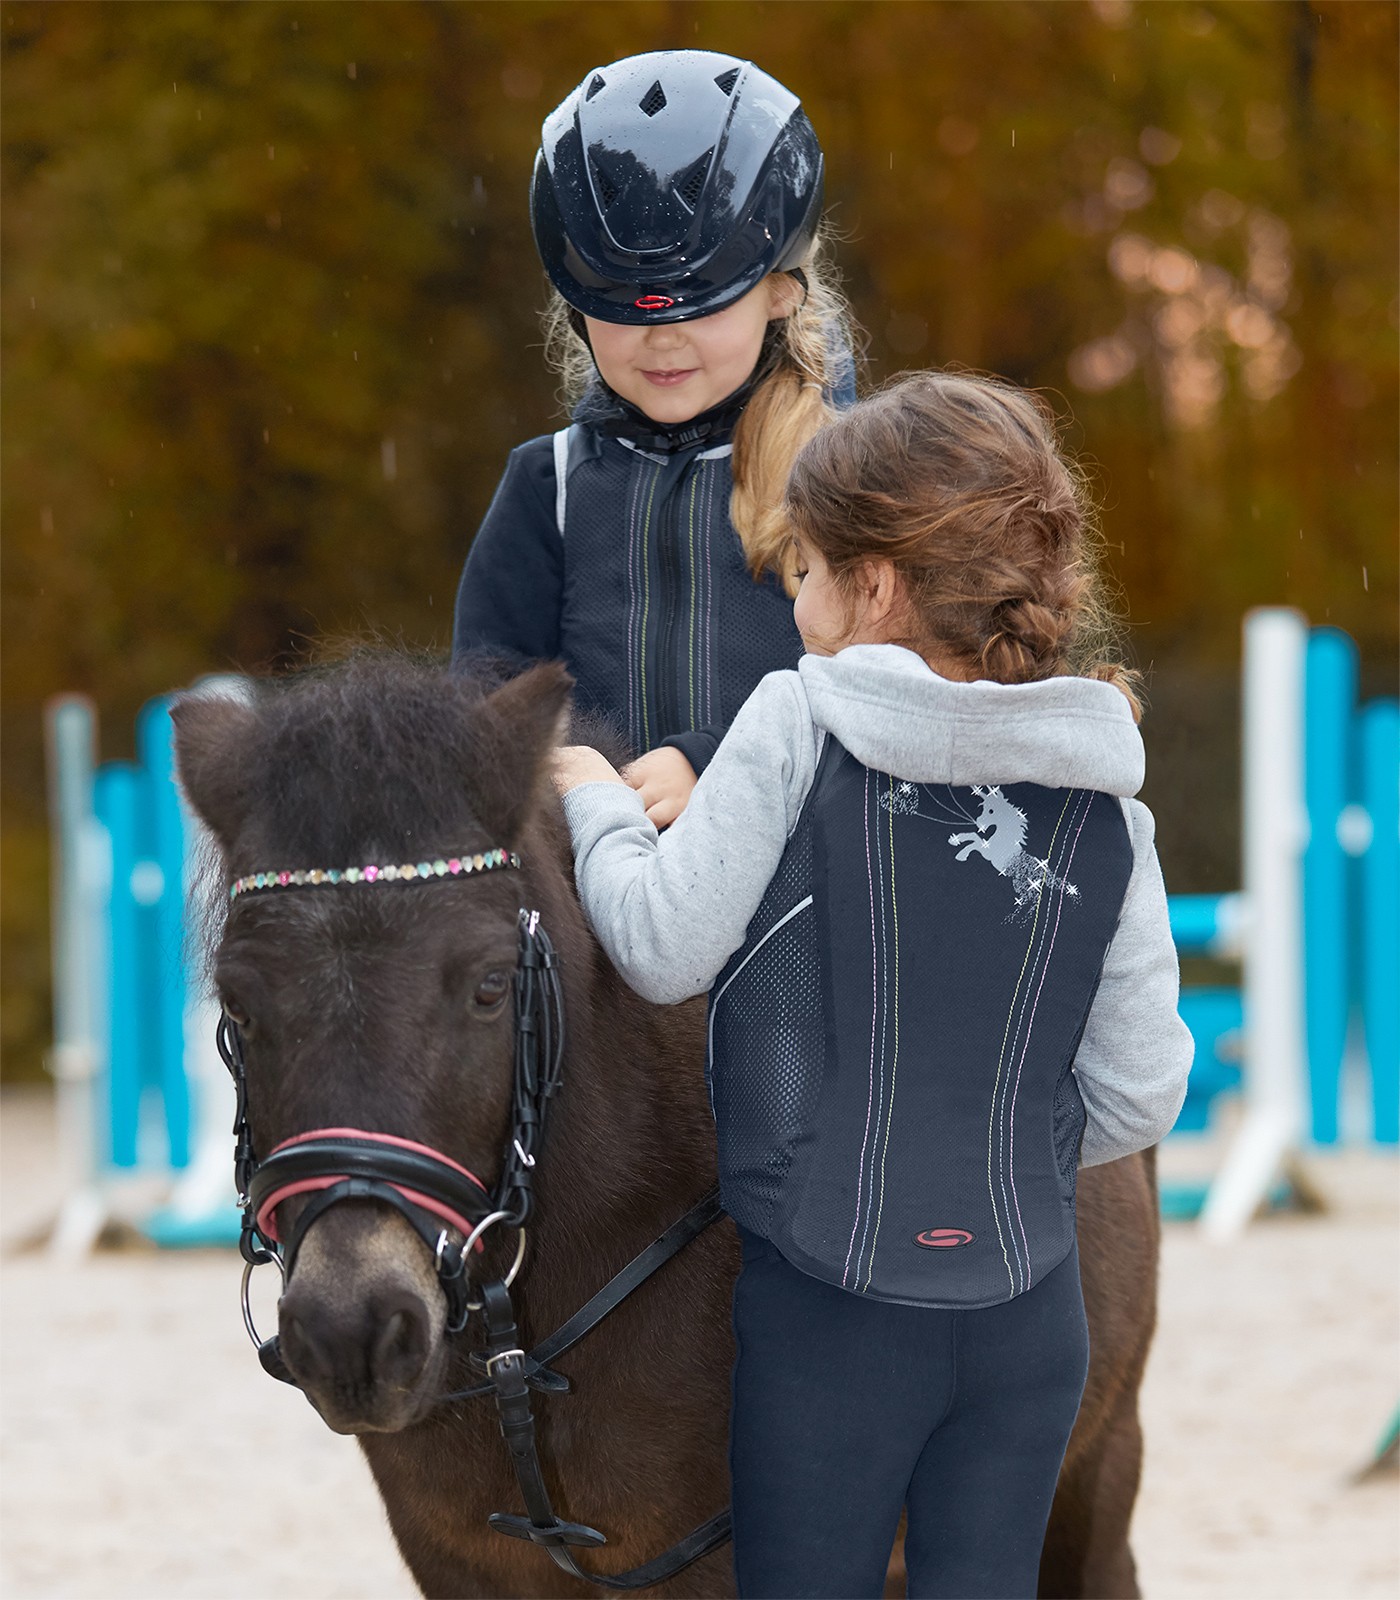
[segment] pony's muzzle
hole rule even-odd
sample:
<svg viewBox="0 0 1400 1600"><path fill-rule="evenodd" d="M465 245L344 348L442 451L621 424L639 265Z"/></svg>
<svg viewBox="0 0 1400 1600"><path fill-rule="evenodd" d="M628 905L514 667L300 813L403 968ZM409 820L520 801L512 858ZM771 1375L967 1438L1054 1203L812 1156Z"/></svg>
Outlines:
<svg viewBox="0 0 1400 1600"><path fill-rule="evenodd" d="M392 1431L404 1425L417 1408L415 1396L422 1383L436 1341L429 1306L407 1289L391 1289L357 1303L332 1304L307 1297L299 1303L295 1281L283 1301L280 1323L280 1349L287 1366L331 1427L340 1432Z"/></svg>
<svg viewBox="0 0 1400 1600"><path fill-rule="evenodd" d="M428 1400L435 1395L442 1362L445 1301L433 1265L416 1234L398 1213L376 1205L347 1202L318 1219L305 1235L279 1309L281 1355L293 1377L331 1428L342 1433L396 1431L417 1420Z"/></svg>

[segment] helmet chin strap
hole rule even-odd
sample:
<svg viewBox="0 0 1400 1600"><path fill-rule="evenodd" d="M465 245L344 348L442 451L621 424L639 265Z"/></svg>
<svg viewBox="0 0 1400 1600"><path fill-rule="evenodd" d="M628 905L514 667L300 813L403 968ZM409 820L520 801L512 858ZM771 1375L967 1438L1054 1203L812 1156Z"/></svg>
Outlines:
<svg viewBox="0 0 1400 1600"><path fill-rule="evenodd" d="M670 455L731 434L759 383L775 368L781 339L781 323L775 320L766 332L753 371L742 385L711 407L684 422L669 423L655 419L618 394L599 373L574 410L574 421L591 427L603 435L622 438L642 448ZM576 311L570 311L571 324L593 353L584 318Z"/></svg>

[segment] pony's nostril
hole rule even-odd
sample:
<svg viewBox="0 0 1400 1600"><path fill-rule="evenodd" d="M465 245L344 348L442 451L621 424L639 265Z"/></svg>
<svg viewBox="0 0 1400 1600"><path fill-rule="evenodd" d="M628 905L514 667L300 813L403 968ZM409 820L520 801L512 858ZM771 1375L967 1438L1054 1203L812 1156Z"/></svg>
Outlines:
<svg viewBox="0 0 1400 1600"><path fill-rule="evenodd" d="M411 1309L398 1309L387 1318L376 1341L372 1361L372 1370L378 1381L395 1386L406 1386L419 1376L426 1361L428 1350L427 1326L422 1316Z"/></svg>
<svg viewBox="0 0 1400 1600"><path fill-rule="evenodd" d="M296 1316L284 1308L279 1319L279 1340L281 1355L302 1384L310 1384L330 1376L332 1369L315 1340Z"/></svg>

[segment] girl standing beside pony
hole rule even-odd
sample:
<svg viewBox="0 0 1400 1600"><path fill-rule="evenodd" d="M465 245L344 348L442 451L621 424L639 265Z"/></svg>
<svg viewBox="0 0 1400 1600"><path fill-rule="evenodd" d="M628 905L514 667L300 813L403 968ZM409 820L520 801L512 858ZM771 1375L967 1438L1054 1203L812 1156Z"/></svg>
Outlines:
<svg viewBox="0 0 1400 1600"><path fill-rule="evenodd" d="M802 650L791 609L791 559L778 507L795 453L832 412L832 395L850 385L851 363L843 308L820 264L823 154L796 97L749 62L710 52L686 50L641 54L593 71L544 123L531 194L531 224L555 296L546 317L547 347L575 405L572 427L517 447L470 551L457 599L452 653L566 660L576 679L578 705L608 718L643 757L627 771L658 826L671 822L739 707L767 671L795 665Z"/></svg>
<svg viewBox="0 0 1400 1600"><path fill-rule="evenodd" d="M1130 674L1103 656L1083 497L1039 402L1002 381L927 372L905 378L831 422L798 455L785 502L801 579L794 615L807 651L796 670L770 673L743 706L678 821L660 838L640 802L594 750L568 749L557 758L582 900L599 938L634 988L663 1004L709 991L708 1065L724 1202L742 1232L731 1453L735 1558L742 1596L879 1596L902 1507L911 1596L1031 1596L1059 1468L1085 1382L1087 1341L1076 1247L1075 1170L1153 1145L1171 1127L1183 1097L1192 1044L1176 1013L1177 967L1149 811L1135 800L1144 766Z"/></svg>

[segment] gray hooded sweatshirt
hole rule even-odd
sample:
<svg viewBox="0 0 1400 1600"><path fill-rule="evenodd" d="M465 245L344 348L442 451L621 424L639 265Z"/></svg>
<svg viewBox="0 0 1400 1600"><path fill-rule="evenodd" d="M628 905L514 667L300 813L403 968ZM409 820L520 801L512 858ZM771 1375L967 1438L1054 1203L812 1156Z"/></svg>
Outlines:
<svg viewBox="0 0 1400 1600"><path fill-rule="evenodd" d="M744 704L677 822L659 836L634 790L615 783L584 783L565 797L581 900L597 936L632 988L654 1003L674 1003L707 992L744 937L808 798L827 731L867 768L916 783L964 786L1022 783L1098 790L1120 798L1133 848L1132 876L1073 1066L1087 1116L1081 1163L1101 1164L1154 1144L1170 1130L1183 1102L1192 1053L1192 1038L1177 1014L1178 968L1149 809L1134 799L1145 772L1142 742L1126 699L1109 684L1068 676L1025 685L946 681L915 654L896 645L855 645L831 657L805 656L796 670L767 675Z"/></svg>

